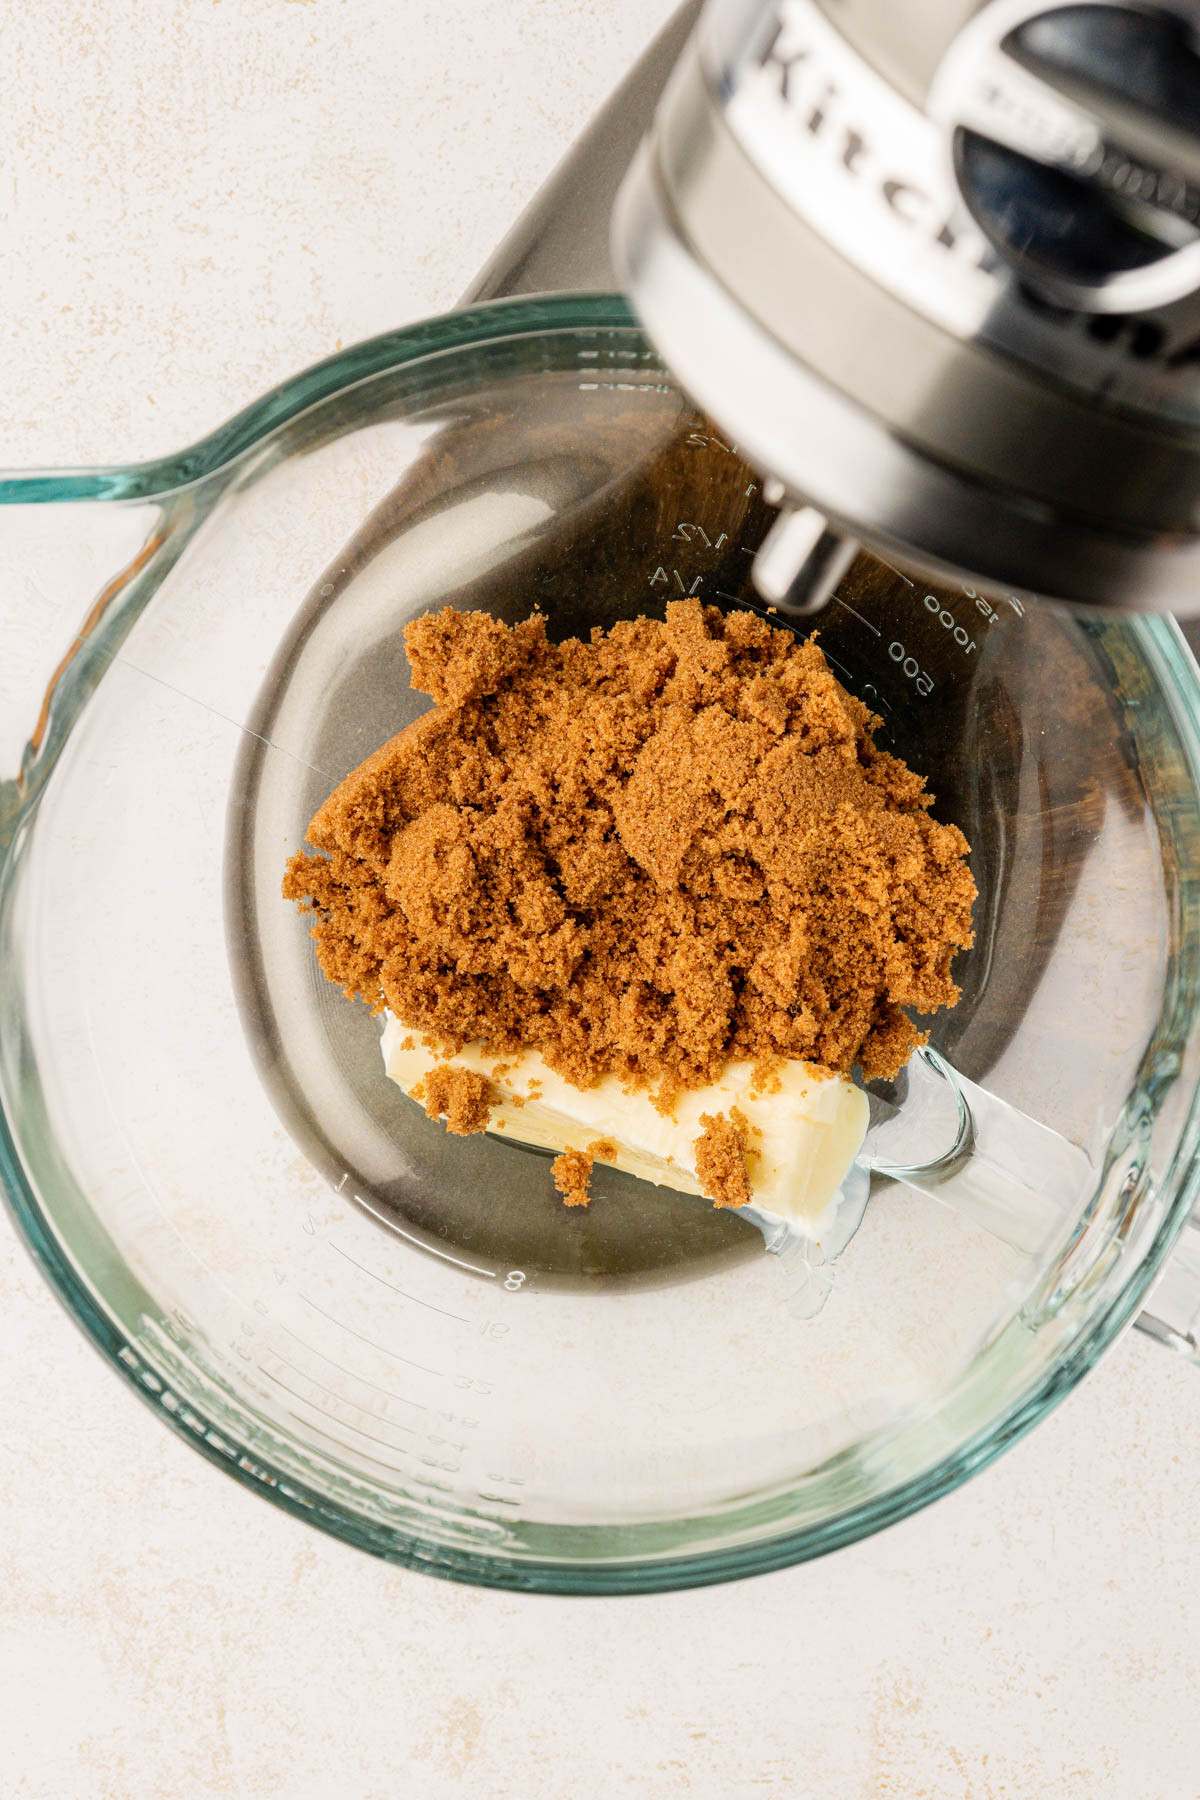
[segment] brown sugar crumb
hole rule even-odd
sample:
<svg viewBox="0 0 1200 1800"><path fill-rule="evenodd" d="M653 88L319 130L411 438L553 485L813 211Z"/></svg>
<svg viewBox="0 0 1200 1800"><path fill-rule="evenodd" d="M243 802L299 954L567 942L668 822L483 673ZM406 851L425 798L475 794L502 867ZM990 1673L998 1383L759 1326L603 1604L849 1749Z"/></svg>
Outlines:
<svg viewBox="0 0 1200 1800"><path fill-rule="evenodd" d="M405 634L414 681L439 703L347 777L317 812L307 832L315 853L291 858L282 891L313 914L316 949L326 977L450 1053L475 1040L496 1058L534 1047L564 1078L582 1088L609 1074L669 1112L681 1092L711 1083L729 1060L803 1060L841 1074L858 1064L867 1078L897 1072L921 1037L904 1008L927 1014L959 998L950 965L971 940L972 883L963 833L933 819L922 779L872 742L879 721L833 677L820 647L745 611L723 614L693 598L668 605L665 620L629 619L582 640L552 643L538 614L511 628L483 614L444 610L413 622Z"/></svg>
<svg viewBox="0 0 1200 1800"><path fill-rule="evenodd" d="M563 1197L563 1203L568 1206L586 1206L590 1199L590 1177L595 1160L614 1161L617 1154L616 1146L610 1139L600 1139L591 1143L583 1150L568 1150L559 1155L552 1164L551 1170L555 1185Z"/></svg>
<svg viewBox="0 0 1200 1800"><path fill-rule="evenodd" d="M485 1075L444 1062L432 1068L412 1090L413 1097L424 1102L426 1116L432 1119L444 1117L447 1130L454 1135L468 1135L486 1130L495 1093Z"/></svg>
<svg viewBox="0 0 1200 1800"><path fill-rule="evenodd" d="M773 1095L780 1091L782 1083L779 1071L781 1058L769 1054L759 1056L752 1069L750 1090L752 1097L756 1098ZM818 1070L814 1067L814 1073L825 1074L826 1070Z"/></svg>
<svg viewBox="0 0 1200 1800"><path fill-rule="evenodd" d="M716 1207L740 1207L750 1202L751 1190L747 1167L747 1121L737 1108L730 1108L730 1114L701 1114L700 1122L704 1130L694 1147L696 1172L701 1188L713 1201Z"/></svg>

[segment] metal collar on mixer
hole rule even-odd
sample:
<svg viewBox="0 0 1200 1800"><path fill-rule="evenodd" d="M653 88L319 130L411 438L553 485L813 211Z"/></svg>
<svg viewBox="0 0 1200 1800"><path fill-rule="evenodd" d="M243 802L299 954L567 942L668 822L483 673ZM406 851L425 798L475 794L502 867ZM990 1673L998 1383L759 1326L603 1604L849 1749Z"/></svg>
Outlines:
<svg viewBox="0 0 1200 1800"><path fill-rule="evenodd" d="M957 33L959 9L944 9L945 39L931 82L901 91L866 56L865 7L854 44L815 0L714 0L676 71L615 212L614 251L619 275L669 365L762 470L844 536L1021 593L1101 606L1184 611L1200 608L1200 390L1187 348L1200 322L1191 279L1178 289L1200 246L1178 241L1191 227L1169 200L1200 156L1200 115L1189 140L1165 74L1161 138L1184 173L1155 187L1157 232L1140 271L1130 270L1129 206L1095 148L1122 131L1145 151L1157 89L1117 95L1111 71L1031 74L1031 56L1074 55L1136 31L1149 14L1112 5L1041 9L995 0ZM1020 156L1043 155L1050 180L1067 179L1054 161L1074 154L1081 197L1112 214L1108 236L1088 238L1094 260L1108 244L1114 267L1067 285L1036 237L1049 215L1041 190L1009 194L1001 214L987 212L963 159L964 131L980 136L986 69L1078 125L1075 138L1024 123ZM768 581L774 595L825 585L834 562L820 521L788 527L796 565L789 582L777 536ZM1137 315L1138 337L1113 301L1152 292L1152 268L1162 292ZM1147 26L1146 48L1177 45L1181 28L1175 12L1163 28ZM1077 319L1064 311L1063 296L1092 312ZM1068 254L1064 225L1053 253Z"/></svg>

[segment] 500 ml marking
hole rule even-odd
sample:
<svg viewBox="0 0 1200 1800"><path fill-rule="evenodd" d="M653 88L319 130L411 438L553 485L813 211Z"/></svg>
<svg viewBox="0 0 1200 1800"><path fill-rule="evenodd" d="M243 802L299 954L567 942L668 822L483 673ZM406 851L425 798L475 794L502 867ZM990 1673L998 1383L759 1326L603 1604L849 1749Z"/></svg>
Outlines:
<svg viewBox="0 0 1200 1800"><path fill-rule="evenodd" d="M934 684L932 678L907 651L905 646L900 641L893 641L889 646L889 655L892 661L900 665L905 675L913 682L919 695L926 696L933 692Z"/></svg>

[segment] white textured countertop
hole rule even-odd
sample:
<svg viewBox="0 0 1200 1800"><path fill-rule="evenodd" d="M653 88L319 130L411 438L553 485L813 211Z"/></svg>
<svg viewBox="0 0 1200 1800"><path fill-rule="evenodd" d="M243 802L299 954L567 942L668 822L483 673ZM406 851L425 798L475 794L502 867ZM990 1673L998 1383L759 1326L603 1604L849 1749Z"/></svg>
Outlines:
<svg viewBox="0 0 1200 1800"><path fill-rule="evenodd" d="M135 1401L60 1311L8 1226L0 1225L0 1793L17 1800L437 1800L467 1794L486 1800L750 1800L1196 1800L1200 1792L1200 1504L1200 1375L1134 1335L1039 1432L968 1488L885 1535L821 1563L724 1589L622 1602L521 1599L453 1587L379 1565L284 1517L201 1461ZM177 448L274 382L339 345L452 304L542 175L667 11L664 0L447 1L430 11L410 0L9 0L0 2L6 98L0 124L0 431L4 464L128 459Z"/></svg>

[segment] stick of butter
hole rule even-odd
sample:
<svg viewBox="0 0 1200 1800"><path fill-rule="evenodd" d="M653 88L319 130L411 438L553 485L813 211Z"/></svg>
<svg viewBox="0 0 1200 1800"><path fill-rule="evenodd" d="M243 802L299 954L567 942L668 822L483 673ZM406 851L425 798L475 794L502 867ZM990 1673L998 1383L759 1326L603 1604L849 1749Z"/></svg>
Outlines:
<svg viewBox="0 0 1200 1800"><path fill-rule="evenodd" d="M752 1154L747 1164L753 1206L786 1219L813 1235L819 1231L865 1137L870 1117L867 1096L846 1079L795 1060L779 1064L774 1092L754 1091L752 1062L730 1062L717 1082L681 1094L670 1118L657 1111L647 1092L627 1093L612 1076L579 1090L548 1066L537 1051L528 1049L500 1059L473 1044L449 1058L426 1049L418 1037L388 1013L380 1045L387 1074L408 1095L436 1065L448 1064L485 1075L501 1098L491 1108L488 1131L515 1142L555 1151L583 1150L605 1138L617 1148L612 1165L636 1177L689 1194L702 1195L695 1168L695 1144L704 1131L699 1116L740 1110L750 1125Z"/></svg>

